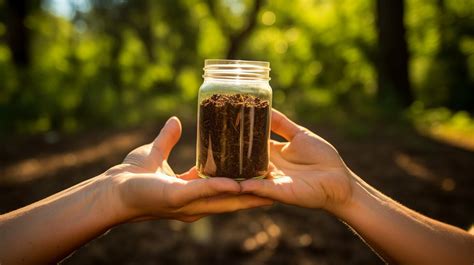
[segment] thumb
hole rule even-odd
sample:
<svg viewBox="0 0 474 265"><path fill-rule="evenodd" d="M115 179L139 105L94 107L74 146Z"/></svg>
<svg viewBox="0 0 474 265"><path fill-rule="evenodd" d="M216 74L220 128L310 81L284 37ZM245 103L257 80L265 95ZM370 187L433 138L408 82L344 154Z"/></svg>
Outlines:
<svg viewBox="0 0 474 265"><path fill-rule="evenodd" d="M164 160L167 159L172 149L178 141L181 135L182 127L180 121L177 117L173 116L167 121L157 137L155 139L152 144L150 155L151 158L156 159L160 158Z"/></svg>
<svg viewBox="0 0 474 265"><path fill-rule="evenodd" d="M283 114L275 109L272 109L272 113L271 117L272 121L271 123L272 131L286 139L287 141L291 141L295 136L297 134L302 131L302 128L287 117Z"/></svg>

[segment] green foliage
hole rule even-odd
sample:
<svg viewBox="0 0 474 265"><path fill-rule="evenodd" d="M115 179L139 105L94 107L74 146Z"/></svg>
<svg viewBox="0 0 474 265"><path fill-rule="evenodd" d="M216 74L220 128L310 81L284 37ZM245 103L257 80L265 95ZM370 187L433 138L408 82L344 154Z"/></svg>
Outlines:
<svg viewBox="0 0 474 265"><path fill-rule="evenodd" d="M200 84L204 59L225 57L234 38L248 25L254 0L181 0L145 1L83 0L91 5L89 10L80 9L70 18L59 16L44 8L31 10L25 22L32 37L30 65L26 68L15 65L6 40L7 21L0 22L0 129L4 134L24 133L31 134L52 130L73 131L102 126L127 126L174 114L193 115L196 107L196 95ZM336 123L351 120L355 117L371 119L380 113L393 111L386 103L378 103L375 94L377 90L375 56L377 43L373 0L341 1L318 0L264 1L257 14L255 24L246 38L239 40L239 58L271 61L271 84L274 89L274 105L292 115L297 115L308 120L332 119ZM441 17L439 7L432 1L407 1L406 21L411 59L411 77L418 100L428 106L447 106L452 98L451 87L472 88L474 73L473 7L468 0L447 1ZM464 76L450 69L459 69L464 63L467 72ZM4 1L0 1L0 18L5 17ZM453 53L462 55L451 60Z"/></svg>
<svg viewBox="0 0 474 265"><path fill-rule="evenodd" d="M464 111L452 111L445 107L426 109L422 102L415 102L408 111L409 116L416 126L422 129L431 129L437 127L444 127L453 130L461 132L469 133L474 137L474 118L468 112Z"/></svg>
<svg viewBox="0 0 474 265"><path fill-rule="evenodd" d="M408 39L412 57L411 62L412 71L411 78L416 88L417 98L430 107L448 106L457 109L467 109L474 110L472 102L474 101L474 69L473 65L474 59L474 7L470 1L457 0L432 2L428 0L420 1L407 1L407 7L406 21L409 26Z"/></svg>
<svg viewBox="0 0 474 265"><path fill-rule="evenodd" d="M424 103L417 101L407 111L407 115L414 126L420 132L438 140L450 143L452 145L459 146L470 150L474 150L474 117L465 111L453 111L445 107L433 108L425 108Z"/></svg>

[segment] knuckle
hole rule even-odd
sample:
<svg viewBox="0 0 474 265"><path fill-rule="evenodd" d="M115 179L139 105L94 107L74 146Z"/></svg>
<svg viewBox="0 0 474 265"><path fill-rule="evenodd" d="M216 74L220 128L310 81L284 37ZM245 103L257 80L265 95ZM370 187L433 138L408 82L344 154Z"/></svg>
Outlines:
<svg viewBox="0 0 474 265"><path fill-rule="evenodd" d="M140 153L133 151L128 155L127 155L125 159L124 159L122 163L136 166L141 166L143 163L142 155Z"/></svg>
<svg viewBox="0 0 474 265"><path fill-rule="evenodd" d="M104 174L107 176L113 176L120 175L129 171L130 167L130 165L126 164L119 164L112 167L107 170L106 170Z"/></svg>

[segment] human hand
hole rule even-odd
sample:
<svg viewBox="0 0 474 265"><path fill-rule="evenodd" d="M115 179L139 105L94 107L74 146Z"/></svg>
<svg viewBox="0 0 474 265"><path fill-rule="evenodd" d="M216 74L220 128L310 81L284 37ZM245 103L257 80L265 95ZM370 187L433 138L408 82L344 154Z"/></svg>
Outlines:
<svg viewBox="0 0 474 265"><path fill-rule="evenodd" d="M290 142L270 141L270 151L271 169L268 178L259 180L253 179L241 182L242 192L268 198L288 204L310 208L322 208L330 210L345 204L349 199L352 191L352 174L343 161L334 147L322 138L305 128L294 123L280 112L273 110L272 115L272 131L280 135Z"/></svg>
<svg viewBox="0 0 474 265"><path fill-rule="evenodd" d="M240 194L240 184L230 178L220 178L202 179L198 177L196 169L192 168L183 174L175 175L167 161L170 152L181 136L181 125L178 118L174 117L169 119L154 142L140 147L128 154L123 163L108 170L105 174L113 179L117 201L116 207L119 215L127 221L164 218L175 219L188 222L194 221L206 215L227 212L273 204L273 200L248 194Z"/></svg>

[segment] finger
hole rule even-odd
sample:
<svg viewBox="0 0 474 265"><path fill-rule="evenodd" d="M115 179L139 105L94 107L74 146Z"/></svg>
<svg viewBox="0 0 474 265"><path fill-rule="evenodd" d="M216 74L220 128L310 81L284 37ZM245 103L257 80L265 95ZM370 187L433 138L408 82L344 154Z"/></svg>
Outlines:
<svg viewBox="0 0 474 265"><path fill-rule="evenodd" d="M165 124L161 130L159 134L155 139L152 144L152 149L150 155L151 159L167 159L171 151L174 146L178 141L181 135L182 129L181 123L177 117L171 117Z"/></svg>
<svg viewBox="0 0 474 265"><path fill-rule="evenodd" d="M269 142L271 146L277 147L281 149L281 148L287 144L287 142L283 142L283 143L276 140L270 139Z"/></svg>
<svg viewBox="0 0 474 265"><path fill-rule="evenodd" d="M271 161L269 163L268 170L267 175L266 173L265 179L273 179L285 176L287 175L281 170Z"/></svg>
<svg viewBox="0 0 474 265"><path fill-rule="evenodd" d="M273 205L274 201L268 198L264 198L249 194L245 194L241 195L232 195L213 197L198 200L193 202L188 205L183 209L185 212L189 210L191 215L210 214L215 214L228 212L232 212L240 210Z"/></svg>
<svg viewBox="0 0 474 265"><path fill-rule="evenodd" d="M156 172L160 172L168 176L176 176L176 175L173 170L170 166L166 160L164 160L161 164L156 171Z"/></svg>
<svg viewBox="0 0 474 265"><path fill-rule="evenodd" d="M137 169L145 169L148 171L146 172L155 170L158 165L157 161L152 161L148 160L148 156L149 156L152 144L147 144L136 148L128 154L125 158L122 163L132 165L137 167Z"/></svg>
<svg viewBox="0 0 474 265"><path fill-rule="evenodd" d="M273 109L272 112L272 121L271 123L272 127L272 131L279 135L283 137L288 141L292 140L296 134L302 130L300 126L299 126L288 118L283 114L275 109Z"/></svg>
<svg viewBox="0 0 474 265"><path fill-rule="evenodd" d="M282 150L289 144L287 143L280 143L276 141L271 140L270 143L270 160L275 166L279 168L281 167L286 168L290 168L296 166L285 159L282 156Z"/></svg>
<svg viewBox="0 0 474 265"><path fill-rule="evenodd" d="M177 218L177 220L187 223L191 223L196 221L206 216L207 215L201 214L203 215L195 215L185 216Z"/></svg>
<svg viewBox="0 0 474 265"><path fill-rule="evenodd" d="M188 171L181 174L177 175L178 178L185 180L191 180L198 179L200 178L197 171L196 167L192 167L192 168L188 170Z"/></svg>
<svg viewBox="0 0 474 265"><path fill-rule="evenodd" d="M285 190L285 186L290 184L294 181L290 177L286 176L282 177L268 179L262 179L258 180L254 179L244 181L240 183L241 187L241 192L246 193L251 193L255 195L286 203L289 203L286 198L284 190Z"/></svg>
<svg viewBox="0 0 474 265"><path fill-rule="evenodd" d="M281 153L282 149L288 144L288 142L282 143L271 139L269 142L270 150L270 152L275 152L273 153L277 154ZM271 154L270 155L271 157Z"/></svg>
<svg viewBox="0 0 474 265"><path fill-rule="evenodd" d="M193 201L214 196L231 193L236 194L240 192L240 185L235 181L231 179L227 178L217 178L203 179L196 179L189 181L185 184L180 186L174 194L178 197L174 200L179 204L184 205L189 203Z"/></svg>
<svg viewBox="0 0 474 265"><path fill-rule="evenodd" d="M133 165L137 167L137 169L142 168L153 172L162 165L162 161L167 158L172 148L176 143L178 141L181 134L181 125L179 119L172 117L165 124L159 134L152 143L138 147L129 153L124 159L123 163ZM169 173L173 171L168 167L168 168L161 171Z"/></svg>

